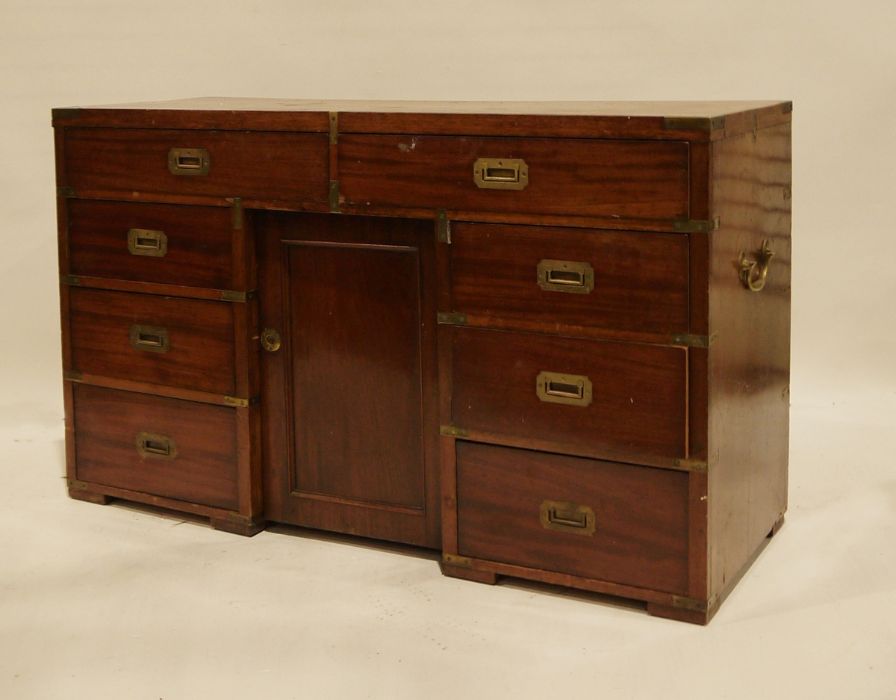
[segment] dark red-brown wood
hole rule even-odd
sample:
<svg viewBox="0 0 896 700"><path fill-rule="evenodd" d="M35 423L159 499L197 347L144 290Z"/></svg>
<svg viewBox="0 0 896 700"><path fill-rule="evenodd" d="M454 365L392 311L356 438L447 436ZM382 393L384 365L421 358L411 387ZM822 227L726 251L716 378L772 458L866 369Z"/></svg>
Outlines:
<svg viewBox="0 0 896 700"><path fill-rule="evenodd" d="M451 261L451 287L453 311L477 316L485 326L498 318L505 326L555 333L582 327L593 327L597 333L623 331L674 334L688 332L688 239L686 235L637 232L618 232L552 227L493 225L457 223L452 228ZM546 290L539 286L537 268L541 260L558 260L586 263L593 269L593 290L588 293L574 293Z"/></svg>
<svg viewBox="0 0 896 700"><path fill-rule="evenodd" d="M685 457L686 354L682 348L589 341L563 337L461 328L454 328L452 422L458 428L585 446L593 453L616 459L636 460L646 455ZM536 378L541 371L588 377L593 385L593 401L588 407L544 402L536 395Z"/></svg>
<svg viewBox="0 0 896 700"><path fill-rule="evenodd" d="M81 373L155 384L164 384L224 395L236 394L232 305L227 303L77 288L71 291L71 310L72 370ZM166 353L136 349L131 342L131 329L135 326L164 329L167 333L170 345Z"/></svg>
<svg viewBox="0 0 896 700"><path fill-rule="evenodd" d="M479 211L620 217L660 220L684 219L688 216L687 144L682 142L539 139L456 138L409 135L346 135L339 138L340 197L348 204L470 209ZM473 165L477 158L522 159L528 164L529 185L523 190L480 189L474 182Z"/></svg>
<svg viewBox="0 0 896 700"><path fill-rule="evenodd" d="M235 414L233 409L77 384L74 389L74 420L77 437L76 458L76 477L79 481L122 488L215 507L237 509ZM169 437L177 447L176 457L141 456L136 447L137 435L144 432Z"/></svg>
<svg viewBox="0 0 896 700"><path fill-rule="evenodd" d="M458 545L459 555L546 569L557 572L683 594L687 592L687 473L625 465L458 441L457 447ZM570 502L593 509L596 530L590 535L547 529L540 522L540 507L544 501Z"/></svg>
<svg viewBox="0 0 896 700"><path fill-rule="evenodd" d="M298 202L327 201L327 140L325 135L270 132L238 132L73 128L66 130L66 185L80 195L111 192L136 192L252 197ZM208 150L210 165L208 175L177 175L169 172L168 155L171 148L199 148Z"/></svg>
<svg viewBox="0 0 896 700"><path fill-rule="evenodd" d="M329 126L328 113L338 112L341 133L411 133L497 136L686 139L697 142L719 139L790 121L791 102L757 101L433 101L387 100L305 100L266 98L206 97L127 104L53 109L54 126L93 126L157 128L327 132Z"/></svg>
<svg viewBox="0 0 896 700"><path fill-rule="evenodd" d="M90 276L152 283L221 289L244 290L234 278L232 209L220 207L199 207L70 199L68 213L70 260L70 273L77 276ZM132 254L128 246L128 232L131 228L163 232L168 249L162 257Z"/></svg>
<svg viewBox="0 0 896 700"><path fill-rule="evenodd" d="M282 215L265 217L261 224L262 326L279 329L283 344L278 351L263 356L266 451L267 512L269 519L430 546L438 546L435 384L435 311L433 295L433 239L431 222Z"/></svg>
<svg viewBox="0 0 896 700"><path fill-rule="evenodd" d="M782 125L713 144L712 154L713 184L712 207L720 218L722 228L710 240L708 328L719 338L709 349L707 372L709 422L708 438L709 542L708 547L710 596L724 596L786 510L789 421L791 246L791 194L790 125ZM740 282L735 268L742 252L753 258L766 238L773 252L766 285L759 293L746 290Z"/></svg>
<svg viewBox="0 0 896 700"><path fill-rule="evenodd" d="M203 515L218 529L251 535L272 520L434 547L442 545L444 574L489 583L508 576L640 599L650 614L706 624L782 522L786 501L790 270L790 103L434 103L204 99L54 111L68 487L73 498L99 503L120 498ZM531 512L534 497L597 504L598 528L592 539L545 530ZM585 296L539 289L534 268L540 259L588 261L595 273L595 290ZM587 408L540 402L534 378L542 370L590 376L595 396ZM530 183L523 191L479 189L473 182L472 162L479 157L526 159ZM134 430L147 421L178 431L176 460L139 457ZM737 279L741 253L752 258L767 237L774 253L765 290L750 293ZM122 329L137 323L171 330L172 350L156 356L134 350ZM128 228L165 230L170 248L164 258L131 256L125 243ZM188 177L168 172L170 147L208 148L210 174ZM261 353L259 331L271 325L284 334L279 353ZM136 469L134 459L161 463L156 470Z"/></svg>

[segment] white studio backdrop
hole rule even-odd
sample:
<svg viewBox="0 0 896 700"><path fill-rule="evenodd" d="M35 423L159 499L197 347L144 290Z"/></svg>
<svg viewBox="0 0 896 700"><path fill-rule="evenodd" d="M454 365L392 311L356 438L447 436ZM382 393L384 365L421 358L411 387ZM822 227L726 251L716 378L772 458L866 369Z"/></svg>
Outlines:
<svg viewBox="0 0 896 700"><path fill-rule="evenodd" d="M890 442L896 428L896 234L889 208L896 197L896 1L757 0L751 4L726 0L469 0L458 2L329 0L199 0L0 0L0 478L0 525L7 536L0 560L0 696L50 697L181 697L240 696L291 683L290 690L333 697L361 697L332 690L372 679L403 686L457 694L457 678L488 679L504 689L530 674L530 696L598 687L617 689L610 697L893 697L896 506ZM479 588L457 588L457 598L418 598L411 607L429 638L406 637L398 617L372 618L370 601L397 589L396 606L409 603L383 560L380 580L371 582L368 566L387 557L377 550L327 547L308 538L259 535L242 556L243 540L218 540L208 527L163 529L157 521L68 501L62 482L62 417L52 107L169 99L204 95L296 98L502 100L617 99L793 99L793 283L791 495L787 524L731 599L709 628L662 627L635 615L615 622L612 608L508 586L492 597ZM432 561L396 558L425 591L446 588ZM161 635L143 640L109 622L109 609L132 613ZM292 589L299 550L327 564L302 570L306 606L295 608ZM174 590L208 597L206 636L188 624L195 611ZM254 606L219 611L220 600L237 600L251 575ZM397 662L428 654L427 639L449 640L426 667ZM365 659L363 642L372 638L395 653ZM349 640L345 666L327 645L334 636ZM166 588L194 576L215 591ZM176 602L138 611L131 600ZM499 613L488 619L476 617L484 599ZM165 572L160 593L154 567L161 561ZM265 673L246 670L253 649L256 663ZM192 560L193 549L213 554ZM336 560L340 577L327 573Z"/></svg>
<svg viewBox="0 0 896 700"><path fill-rule="evenodd" d="M896 238L889 209L896 181L896 42L892 41L896 6L888 0L842 3L766 0L745 4L713 0L627 2L508 0L427 3L416 0L297 2L159 0L151 4L114 1L2 0L0 7L0 80L4 103L0 115L0 196L2 203L0 274L0 381L5 388L0 406L61 411L51 108L206 95L311 98L456 99L792 99L795 103L793 142L793 400L828 404L855 396L893 397L896 381L896 314L890 305L896 296Z"/></svg>

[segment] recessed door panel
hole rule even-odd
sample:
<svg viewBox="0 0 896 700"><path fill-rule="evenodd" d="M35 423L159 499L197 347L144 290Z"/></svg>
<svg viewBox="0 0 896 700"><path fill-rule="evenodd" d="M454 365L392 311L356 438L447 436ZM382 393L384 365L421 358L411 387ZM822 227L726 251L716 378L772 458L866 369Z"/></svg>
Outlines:
<svg viewBox="0 0 896 700"><path fill-rule="evenodd" d="M273 214L262 217L261 286L262 327L275 330L280 340L278 349L265 351L262 364L265 446L265 477L269 519L385 539L438 546L436 479L435 342L433 301L425 283L433 272L433 222L301 214Z"/></svg>

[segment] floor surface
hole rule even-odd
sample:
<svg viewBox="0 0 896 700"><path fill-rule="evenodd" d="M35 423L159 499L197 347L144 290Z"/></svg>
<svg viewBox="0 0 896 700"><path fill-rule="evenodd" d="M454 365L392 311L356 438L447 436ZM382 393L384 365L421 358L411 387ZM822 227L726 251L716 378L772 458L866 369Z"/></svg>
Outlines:
<svg viewBox="0 0 896 700"><path fill-rule="evenodd" d="M493 587L441 577L434 554L280 527L247 539L211 530L205 523L119 503L105 507L69 500L64 493L61 418L54 411L25 406L0 412L0 533L0 698L182 699L221 698L664 698L851 698L896 698L896 479L892 456L896 394L848 405L793 407L790 506L786 523L706 628L649 617L638 604L512 581Z"/></svg>

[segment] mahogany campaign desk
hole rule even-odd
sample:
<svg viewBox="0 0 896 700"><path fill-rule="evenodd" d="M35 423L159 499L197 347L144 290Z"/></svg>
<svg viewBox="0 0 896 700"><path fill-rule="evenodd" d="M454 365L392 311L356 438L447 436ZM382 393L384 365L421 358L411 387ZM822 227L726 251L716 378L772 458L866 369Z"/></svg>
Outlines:
<svg viewBox="0 0 896 700"><path fill-rule="evenodd" d="M69 494L103 504L110 496L206 515L214 527L249 535L276 521L441 549L445 574L491 583L503 574L644 600L652 614L705 623L783 518L787 489L790 261L790 103L501 103L327 102L203 98L170 102L55 110L62 321Z"/></svg>

